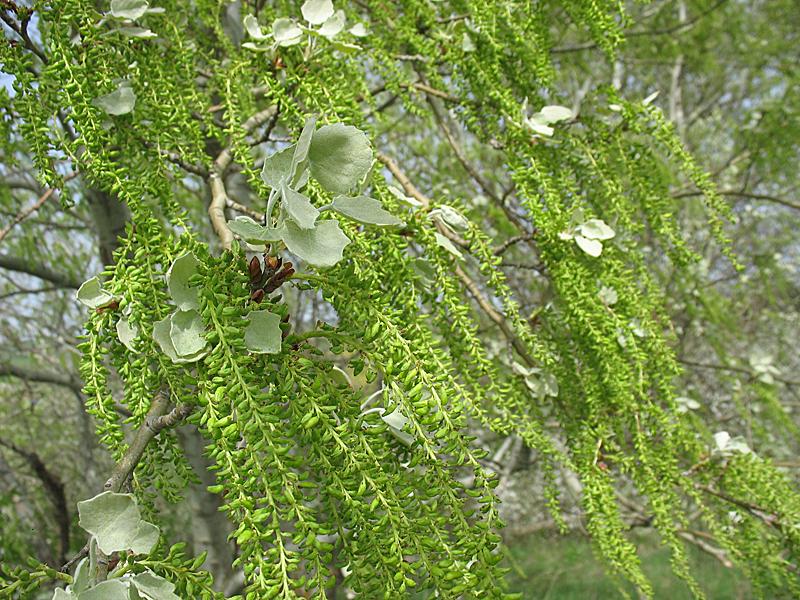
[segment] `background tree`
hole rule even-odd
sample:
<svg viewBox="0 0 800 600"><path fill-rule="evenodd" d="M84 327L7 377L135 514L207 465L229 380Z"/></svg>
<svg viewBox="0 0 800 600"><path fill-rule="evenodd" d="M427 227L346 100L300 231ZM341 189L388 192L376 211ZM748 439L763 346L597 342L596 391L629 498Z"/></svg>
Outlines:
<svg viewBox="0 0 800 600"><path fill-rule="evenodd" d="M620 20L612 3L362 2L333 7L328 3L85 2L3 3L3 212L4 315L2 454L3 571L10 596L53 579L84 585L143 589L142 570L171 582L180 597L243 592L251 597L318 595L340 584L366 597L401 597L415 588L447 595L502 595L499 496L510 500L506 518L545 510L555 527L585 526L611 571L644 595L653 595L628 530L633 525L653 526L670 549L674 571L697 597L703 594L685 558L687 543L743 568L760 594L796 593L797 497L780 467L796 452L792 344L797 332L794 174L797 66L785 50L798 33L791 3L665 2L632 6L629 20ZM155 520L162 532L156 548L130 539L118 548L91 525L91 511L110 498L139 525ZM39 565L17 570L28 555L57 568L81 551L86 529L98 544L75 580ZM132 491L139 504L107 494L83 506L79 529L74 503L103 491ZM86 309L74 301L74 289L104 269L79 296L93 308L79 345ZM176 541L186 541L216 579L214 588L196 560L186 559Z"/></svg>

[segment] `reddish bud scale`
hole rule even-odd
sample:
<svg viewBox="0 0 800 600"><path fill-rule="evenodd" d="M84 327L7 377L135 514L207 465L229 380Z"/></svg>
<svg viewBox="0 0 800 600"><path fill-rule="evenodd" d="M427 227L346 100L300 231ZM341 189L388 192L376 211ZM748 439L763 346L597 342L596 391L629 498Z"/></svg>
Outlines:
<svg viewBox="0 0 800 600"><path fill-rule="evenodd" d="M250 277L250 282L253 283L257 282L260 280L262 273L262 268L258 257L254 256L251 260L248 266L249 273Z"/></svg>
<svg viewBox="0 0 800 600"><path fill-rule="evenodd" d="M259 289L254 291L251 295L251 300L256 303L260 303L263 299L265 295L265 291L263 289Z"/></svg>

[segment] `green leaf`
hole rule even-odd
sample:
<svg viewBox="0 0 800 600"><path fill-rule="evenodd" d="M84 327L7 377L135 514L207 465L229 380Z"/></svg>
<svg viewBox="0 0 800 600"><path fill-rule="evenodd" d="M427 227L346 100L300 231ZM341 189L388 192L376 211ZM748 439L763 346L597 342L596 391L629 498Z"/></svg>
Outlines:
<svg viewBox="0 0 800 600"><path fill-rule="evenodd" d="M440 233L435 231L435 238L438 245L446 250L458 259L462 259L463 255L459 249L455 245L452 241Z"/></svg>
<svg viewBox="0 0 800 600"><path fill-rule="evenodd" d="M344 11L338 10L329 18L324 22L318 31L322 35L327 38L331 39L338 35L345 28L346 17Z"/></svg>
<svg viewBox="0 0 800 600"><path fill-rule="evenodd" d="M381 418L389 427L390 433L406 446L410 446L414 440L413 436L403 431L403 427L408 423L408 419L397 407L390 415L381 414Z"/></svg>
<svg viewBox="0 0 800 600"><path fill-rule="evenodd" d="M369 141L364 133L355 127L339 123L331 125L324 125L313 134L309 155L311 175L330 193L346 193L357 184L368 172L372 163L372 152Z"/></svg>
<svg viewBox="0 0 800 600"><path fill-rule="evenodd" d="M305 20L314 25L319 25L323 23L334 14L334 8L331 0L306 0L301 8L301 12Z"/></svg>
<svg viewBox="0 0 800 600"><path fill-rule="evenodd" d="M116 31L127 37L145 39L158 37L156 33L147 28L137 27L130 26L132 27L120 27L113 30Z"/></svg>
<svg viewBox="0 0 800 600"><path fill-rule="evenodd" d="M199 288L189 286L189 279L197 273L197 268L200 262L193 253L187 252L176 258L168 270L166 276L168 288L172 299L180 310L187 310L199 308Z"/></svg>
<svg viewBox="0 0 800 600"><path fill-rule="evenodd" d="M131 351L136 352L137 350L134 345L134 340L138 337L139 331L138 327L130 324L128 320L124 318L120 318L116 324L116 329L118 338L123 345Z"/></svg>
<svg viewBox="0 0 800 600"><path fill-rule="evenodd" d="M283 206L287 215L295 224L302 229L313 229L316 221L320 213L305 195L299 193L293 190L286 185L283 185L281 191L283 202Z"/></svg>
<svg viewBox="0 0 800 600"><path fill-rule="evenodd" d="M614 230L609 227L605 222L599 219L590 219L577 228L577 232L584 237L596 240L605 240L613 238L615 234Z"/></svg>
<svg viewBox="0 0 800 600"><path fill-rule="evenodd" d="M616 291L613 287L607 286L602 286L598 293L599 298L607 305L610 306L614 305L618 300L618 295Z"/></svg>
<svg viewBox="0 0 800 600"><path fill-rule="evenodd" d="M76 299L87 307L96 309L111 302L114 298L111 294L103 289L99 277L95 276L84 282L76 292Z"/></svg>
<svg viewBox="0 0 800 600"><path fill-rule="evenodd" d="M282 333L280 326L281 319L279 315L270 312L266 310L251 311L247 316L249 323L245 329L245 345L252 353L259 353L273 354L281 352Z"/></svg>
<svg viewBox="0 0 800 600"><path fill-rule="evenodd" d="M129 549L136 554L149 554L152 549L157 543L159 538L160 532L159 528L155 525L144 520L139 522L135 536L130 542Z"/></svg>
<svg viewBox="0 0 800 600"><path fill-rule="evenodd" d="M291 177L293 181L297 179L298 175L303 172L306 168L307 159L311 143L316 126L317 117L309 117L306 120L302 131L297 142L294 146L294 150L291 163Z"/></svg>
<svg viewBox="0 0 800 600"><path fill-rule="evenodd" d="M573 119L575 114L572 110L566 107L555 105L550 105L542 108L538 113L548 124Z"/></svg>
<svg viewBox="0 0 800 600"><path fill-rule="evenodd" d="M122 494L106 491L88 500L78 502L79 523L82 528L94 536L101 551L107 554L132 548L132 544L137 543L139 550L146 550L147 554L152 548L157 540L157 534L154 542L151 535L145 540L140 539L140 523L147 523L142 521L139 509L134 498L131 494ZM151 547L145 548L141 542L152 541ZM152 528L156 527L148 523Z"/></svg>
<svg viewBox="0 0 800 600"><path fill-rule="evenodd" d="M317 223L314 229L306 230L300 229L291 221L286 221L283 239L290 252L312 265L320 267L327 267L335 265L342 259L344 248L350 243L350 239L340 230L337 220L326 220Z"/></svg>
<svg viewBox="0 0 800 600"><path fill-rule="evenodd" d="M593 257L598 257L602 252L603 247L602 242L594 239L590 239L580 235L575 235L574 239L577 245L587 254Z"/></svg>
<svg viewBox="0 0 800 600"><path fill-rule="evenodd" d="M53 595L51 600L77 600L78 596L75 595L72 591L66 590L62 588L56 588Z"/></svg>
<svg viewBox="0 0 800 600"><path fill-rule="evenodd" d="M123 82L113 91L107 94L94 99L93 104L111 115L117 116L127 114L133 111L135 106L136 96L128 82Z"/></svg>
<svg viewBox="0 0 800 600"><path fill-rule="evenodd" d="M269 35L263 33L262 29L254 15L248 13L243 20L243 25L249 36L259 41L267 39Z"/></svg>
<svg viewBox="0 0 800 600"><path fill-rule="evenodd" d="M110 579L99 583L91 588L78 595L78 600L129 600L128 589L128 582L118 579Z"/></svg>
<svg viewBox="0 0 800 600"><path fill-rule="evenodd" d="M110 8L110 12L113 17L121 19L132 20L138 19L146 13L148 8L148 2L144 0L111 0Z"/></svg>
<svg viewBox="0 0 800 600"><path fill-rule="evenodd" d="M284 182L288 181L291 174L293 157L295 153L295 145L292 145L267 157L262 168L261 176L263 181L269 186L274 189L279 190Z"/></svg>
<svg viewBox="0 0 800 600"><path fill-rule="evenodd" d="M365 196L350 197L342 195L334 197L332 205L336 211L346 216L363 223L370 224L387 226L394 225L404 225L403 221L399 219L383 208L381 202L375 199Z"/></svg>
<svg viewBox="0 0 800 600"><path fill-rule="evenodd" d="M174 313L153 324L153 338L159 345L164 353L171 359L173 363L188 363L197 361L204 356L208 351L204 348L194 355L184 356L179 356L176 350L171 337L171 321Z"/></svg>
<svg viewBox="0 0 800 600"><path fill-rule="evenodd" d="M430 215L439 215L446 224L457 229L467 229L469 225L469 221L459 212L453 208L447 205L442 205L431 212Z"/></svg>
<svg viewBox="0 0 800 600"><path fill-rule="evenodd" d="M83 558L77 565L73 578L73 582L70 587L73 593L80 593L89 587L90 581L89 563L88 558Z"/></svg>
<svg viewBox="0 0 800 600"><path fill-rule="evenodd" d="M174 593L175 585L149 570L143 572L131 578L131 583L137 590L140 594L149 600L182 600Z"/></svg>
<svg viewBox="0 0 800 600"><path fill-rule="evenodd" d="M184 358L196 355L204 350L206 346L206 341L204 337L205 330L205 326L200 315L197 311L193 310L179 310L173 313L170 318L170 336L174 348L178 356Z"/></svg>
<svg viewBox="0 0 800 600"><path fill-rule="evenodd" d="M356 37L364 37L368 35L368 31L363 23L357 23L352 27L348 30L350 34Z"/></svg>
<svg viewBox="0 0 800 600"><path fill-rule="evenodd" d="M296 23L290 19L286 18L278 18L273 23L272 28L272 32L275 40L278 45L283 47L295 45L301 41L302 35L302 31Z"/></svg>
<svg viewBox="0 0 800 600"><path fill-rule="evenodd" d="M249 243L257 245L262 245L267 242L271 242L280 241L282 234L282 228L266 228L247 216L239 216L232 220L227 222L228 226L234 234L238 235L244 240Z"/></svg>

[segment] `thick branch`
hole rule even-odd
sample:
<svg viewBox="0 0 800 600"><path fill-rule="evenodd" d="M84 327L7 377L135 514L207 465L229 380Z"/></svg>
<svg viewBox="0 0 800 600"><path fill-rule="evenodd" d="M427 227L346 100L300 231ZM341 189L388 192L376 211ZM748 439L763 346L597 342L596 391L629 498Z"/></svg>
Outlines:
<svg viewBox="0 0 800 600"><path fill-rule="evenodd" d="M31 260L22 259L18 257L2 254L0 254L0 267L12 271L28 274L50 282L61 288L69 288L78 289L83 282L72 277L64 273L57 272L42 264L38 264Z"/></svg>
<svg viewBox="0 0 800 600"><path fill-rule="evenodd" d="M179 405L166 414L169 401L167 395L159 392L153 400L144 421L137 431L128 449L116 466L111 475L104 485L104 489L108 491L119 492L138 464L148 444L161 430L175 426L192 412L193 407L189 405Z"/></svg>
<svg viewBox="0 0 800 600"><path fill-rule="evenodd" d="M10 364L0 364L0 377L5 376L10 376L29 381L57 385L69 388L77 393L81 393L82 387L79 381L69 375L50 371L50 372L37 369L30 369Z"/></svg>
<svg viewBox="0 0 800 600"><path fill-rule="evenodd" d="M36 476L41 482L55 509L55 519L59 529L59 547L57 564L62 564L66 559L66 554L69 548L70 538L70 525L71 521L63 483L57 475L50 471L41 458L36 452L24 450L15 444L0 439L0 446L4 446L24 459L29 465Z"/></svg>

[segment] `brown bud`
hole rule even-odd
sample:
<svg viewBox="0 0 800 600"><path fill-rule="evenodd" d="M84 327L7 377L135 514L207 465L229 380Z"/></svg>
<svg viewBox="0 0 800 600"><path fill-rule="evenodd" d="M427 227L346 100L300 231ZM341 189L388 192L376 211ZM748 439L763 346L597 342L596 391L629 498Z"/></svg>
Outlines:
<svg viewBox="0 0 800 600"><path fill-rule="evenodd" d="M266 256L266 265L269 270L274 271L279 268L281 264L281 260L279 257L271 256Z"/></svg>
<svg viewBox="0 0 800 600"><path fill-rule="evenodd" d="M257 282L260 280L262 273L262 268L259 260L257 256L254 256L251 260L248 266L249 273L250 277L250 282L253 283Z"/></svg>
<svg viewBox="0 0 800 600"><path fill-rule="evenodd" d="M119 307L119 300L113 299L108 303L100 307L96 308L96 313L100 314L108 310L117 310Z"/></svg>
<svg viewBox="0 0 800 600"><path fill-rule="evenodd" d="M251 300L256 303L260 303L263 299L265 295L265 293L264 289L258 289L251 293Z"/></svg>

